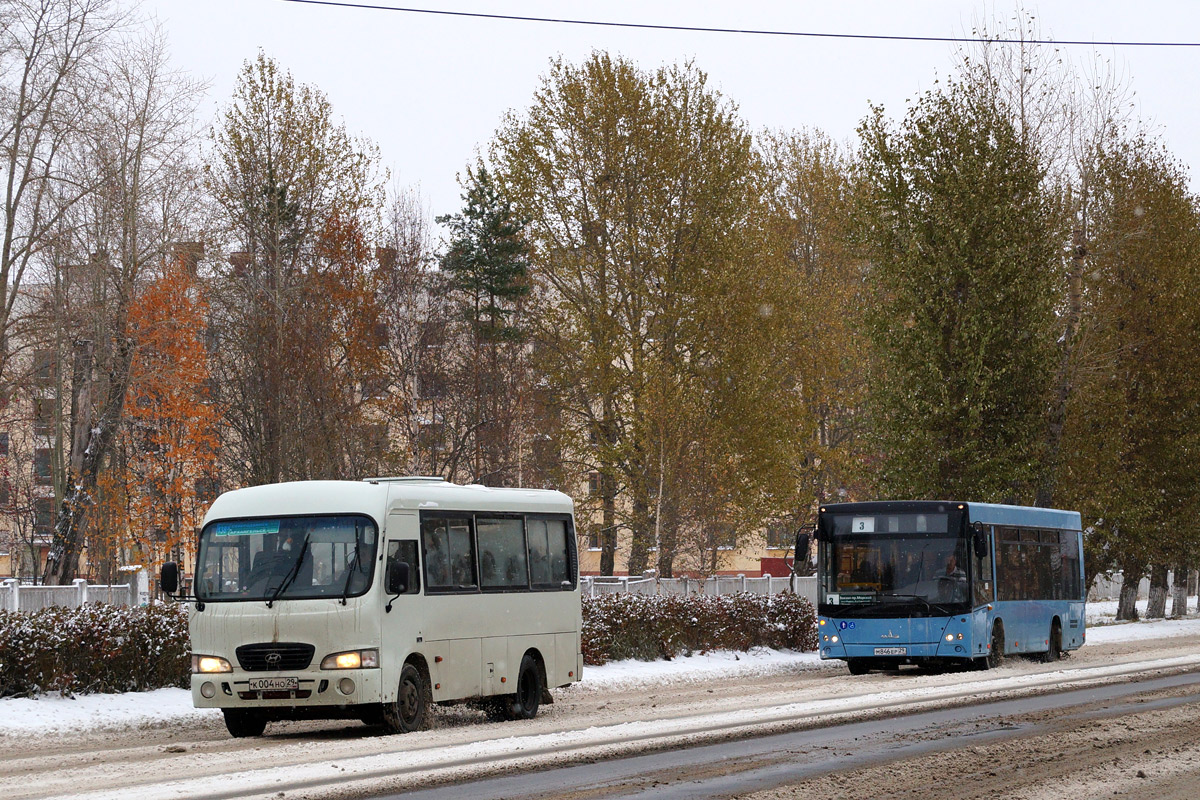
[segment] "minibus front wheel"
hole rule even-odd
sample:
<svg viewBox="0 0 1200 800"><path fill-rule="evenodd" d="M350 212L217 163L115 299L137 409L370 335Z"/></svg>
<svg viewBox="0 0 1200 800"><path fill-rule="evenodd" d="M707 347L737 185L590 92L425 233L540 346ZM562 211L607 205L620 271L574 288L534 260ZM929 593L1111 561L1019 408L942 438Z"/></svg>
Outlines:
<svg viewBox="0 0 1200 800"><path fill-rule="evenodd" d="M263 713L247 709L233 709L227 708L223 709L224 719L228 732L235 738L244 738L262 736L267 720Z"/></svg>
<svg viewBox="0 0 1200 800"><path fill-rule="evenodd" d="M396 701L383 705L383 726L388 733L406 733L424 729L428 724L431 700L429 681L425 674L411 662L407 662L402 669Z"/></svg>

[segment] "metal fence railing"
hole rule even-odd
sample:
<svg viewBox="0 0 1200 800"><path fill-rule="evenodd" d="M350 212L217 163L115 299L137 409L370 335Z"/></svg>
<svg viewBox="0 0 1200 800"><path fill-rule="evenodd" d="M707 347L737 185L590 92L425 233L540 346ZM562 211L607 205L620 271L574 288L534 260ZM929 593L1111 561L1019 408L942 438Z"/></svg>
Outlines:
<svg viewBox="0 0 1200 800"><path fill-rule="evenodd" d="M89 603L103 603L122 606L140 605L139 582L136 575L131 575L132 580L128 584L106 585L92 585L81 579L76 579L69 585L25 585L14 579L0 581L0 610L30 612L52 607L64 607L77 608Z"/></svg>
<svg viewBox="0 0 1200 800"><path fill-rule="evenodd" d="M791 578L766 576L758 577L738 576L714 576L706 579L692 578L646 578L619 576L581 576L581 591L586 596L597 596L609 594L635 594L680 596L690 594L723 595L742 593L769 595L791 590ZM815 577L795 577L795 590L797 594L806 597L815 605L817 598L817 585Z"/></svg>

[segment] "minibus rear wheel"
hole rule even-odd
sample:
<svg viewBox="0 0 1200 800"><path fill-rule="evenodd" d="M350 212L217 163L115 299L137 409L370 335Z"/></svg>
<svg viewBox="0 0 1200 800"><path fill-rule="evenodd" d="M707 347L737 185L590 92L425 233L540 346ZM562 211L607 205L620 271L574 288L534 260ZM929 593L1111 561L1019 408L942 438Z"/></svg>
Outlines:
<svg viewBox="0 0 1200 800"><path fill-rule="evenodd" d="M528 652L523 658L519 670L515 694L504 698L504 707L507 717L512 720L531 719L536 716L539 706L543 689L541 674L537 660Z"/></svg>

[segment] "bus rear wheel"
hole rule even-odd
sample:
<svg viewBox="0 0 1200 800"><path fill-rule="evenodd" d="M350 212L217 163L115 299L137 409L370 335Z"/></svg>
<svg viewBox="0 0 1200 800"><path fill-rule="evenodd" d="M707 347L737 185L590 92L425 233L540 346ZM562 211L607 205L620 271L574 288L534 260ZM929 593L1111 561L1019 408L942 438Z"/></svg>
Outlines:
<svg viewBox="0 0 1200 800"><path fill-rule="evenodd" d="M536 716L543 691L541 673L536 660L532 655L526 654L523 658L519 670L515 694L498 698L499 708L503 717L510 720L532 719Z"/></svg>
<svg viewBox="0 0 1200 800"><path fill-rule="evenodd" d="M224 720L228 731L233 738L244 738L261 736L265 730L266 718L262 713L245 709L223 709Z"/></svg>
<svg viewBox="0 0 1200 800"><path fill-rule="evenodd" d="M1048 640L1048 649L1043 656L1043 662L1050 663L1058 660L1061 656L1061 627L1059 622L1055 620L1051 628Z"/></svg>
<svg viewBox="0 0 1200 800"><path fill-rule="evenodd" d="M387 733L407 733L423 729L428 725L430 705L430 692L427 678L411 663L406 663L401 672L399 688L395 702L383 704L382 724Z"/></svg>

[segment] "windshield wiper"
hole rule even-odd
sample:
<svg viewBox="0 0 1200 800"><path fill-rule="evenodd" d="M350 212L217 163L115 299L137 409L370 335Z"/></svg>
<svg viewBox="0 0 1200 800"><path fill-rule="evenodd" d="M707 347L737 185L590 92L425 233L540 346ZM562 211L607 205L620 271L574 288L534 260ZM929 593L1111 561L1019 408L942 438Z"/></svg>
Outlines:
<svg viewBox="0 0 1200 800"><path fill-rule="evenodd" d="M297 559L278 587L267 601L267 607L272 609L274 601L279 598L283 592L295 579L298 575L309 545L309 535L307 531L301 545Z"/></svg>
<svg viewBox="0 0 1200 800"><path fill-rule="evenodd" d="M359 562L359 556L361 544L356 540L354 552L348 564L346 572L346 579L340 601L341 605L347 605L347 599L349 592L351 582L354 576L354 572Z"/></svg>

